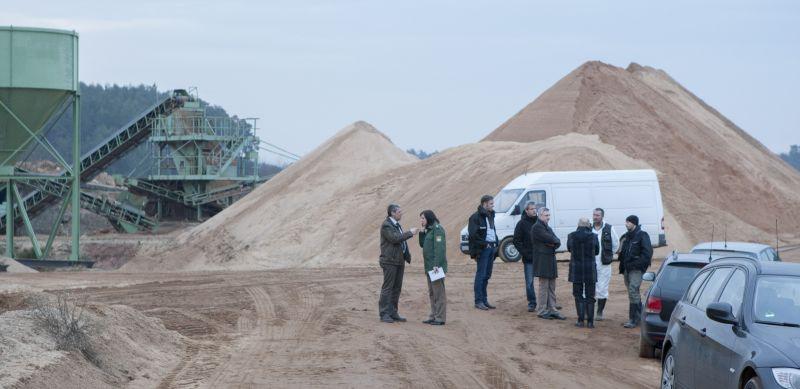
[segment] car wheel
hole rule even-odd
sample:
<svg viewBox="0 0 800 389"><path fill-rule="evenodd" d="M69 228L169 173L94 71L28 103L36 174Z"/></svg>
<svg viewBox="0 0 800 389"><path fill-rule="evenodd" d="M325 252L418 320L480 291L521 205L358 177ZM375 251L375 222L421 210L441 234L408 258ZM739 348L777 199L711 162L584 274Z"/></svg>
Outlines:
<svg viewBox="0 0 800 389"><path fill-rule="evenodd" d="M759 377L758 376L754 376L747 381L744 387L744 389L762 389L763 387L762 383Z"/></svg>
<svg viewBox="0 0 800 389"><path fill-rule="evenodd" d="M516 262L520 260L521 256L517 248L513 245L513 241L512 237L507 237L500 242L499 248L499 252L501 260L505 262Z"/></svg>
<svg viewBox="0 0 800 389"><path fill-rule="evenodd" d="M640 335L639 356L643 358L647 358L650 359L655 358L655 347L651 345L645 340L643 336Z"/></svg>
<svg viewBox="0 0 800 389"><path fill-rule="evenodd" d="M661 389L672 389L676 388L675 375L675 359L673 349L670 349L666 354L663 360L662 366L662 370Z"/></svg>

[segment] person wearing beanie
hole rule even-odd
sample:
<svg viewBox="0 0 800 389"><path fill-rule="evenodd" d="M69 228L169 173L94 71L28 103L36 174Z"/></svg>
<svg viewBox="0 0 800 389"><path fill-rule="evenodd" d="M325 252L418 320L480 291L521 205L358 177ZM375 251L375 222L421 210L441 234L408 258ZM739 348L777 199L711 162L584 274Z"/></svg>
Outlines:
<svg viewBox="0 0 800 389"><path fill-rule="evenodd" d="M628 292L629 302L629 321L622 325L626 328L633 328L639 325L642 311L642 307L640 289L643 274L649 267L652 260L653 250L650 238L647 232L644 231L639 224L639 218L635 215L631 215L626 218L626 225L627 231L621 238L621 249L619 255L619 272L624 275L624 281Z"/></svg>

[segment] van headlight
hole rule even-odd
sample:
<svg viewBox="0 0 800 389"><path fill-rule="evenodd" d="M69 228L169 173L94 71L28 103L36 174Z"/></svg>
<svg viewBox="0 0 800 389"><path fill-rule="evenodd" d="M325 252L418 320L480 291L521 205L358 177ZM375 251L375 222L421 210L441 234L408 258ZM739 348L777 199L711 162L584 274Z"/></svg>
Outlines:
<svg viewBox="0 0 800 389"><path fill-rule="evenodd" d="M800 389L800 369L786 368L773 368L772 370L774 377L777 382L782 388L791 389Z"/></svg>

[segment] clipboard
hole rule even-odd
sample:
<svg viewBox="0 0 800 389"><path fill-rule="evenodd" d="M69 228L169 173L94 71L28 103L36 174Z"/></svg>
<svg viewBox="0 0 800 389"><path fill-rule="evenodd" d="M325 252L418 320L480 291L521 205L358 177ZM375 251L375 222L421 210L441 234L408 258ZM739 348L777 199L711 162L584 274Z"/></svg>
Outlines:
<svg viewBox="0 0 800 389"><path fill-rule="evenodd" d="M440 279L444 279L445 277L445 273L441 267L434 267L431 271L427 272L431 282L436 281Z"/></svg>

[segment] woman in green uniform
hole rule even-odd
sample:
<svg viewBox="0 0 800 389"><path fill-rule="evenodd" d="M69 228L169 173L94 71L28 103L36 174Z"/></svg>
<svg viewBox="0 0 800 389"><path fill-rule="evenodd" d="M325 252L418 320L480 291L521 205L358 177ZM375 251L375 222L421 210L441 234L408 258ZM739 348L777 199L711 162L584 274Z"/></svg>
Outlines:
<svg viewBox="0 0 800 389"><path fill-rule="evenodd" d="M444 277L447 271L446 248L445 230L440 224L435 214L430 210L425 210L420 215L420 224L422 229L419 233L419 243L423 250L424 266L428 287L431 306L431 312L428 319L422 322L433 325L444 325L446 320L446 299ZM431 279L433 275L434 280Z"/></svg>

